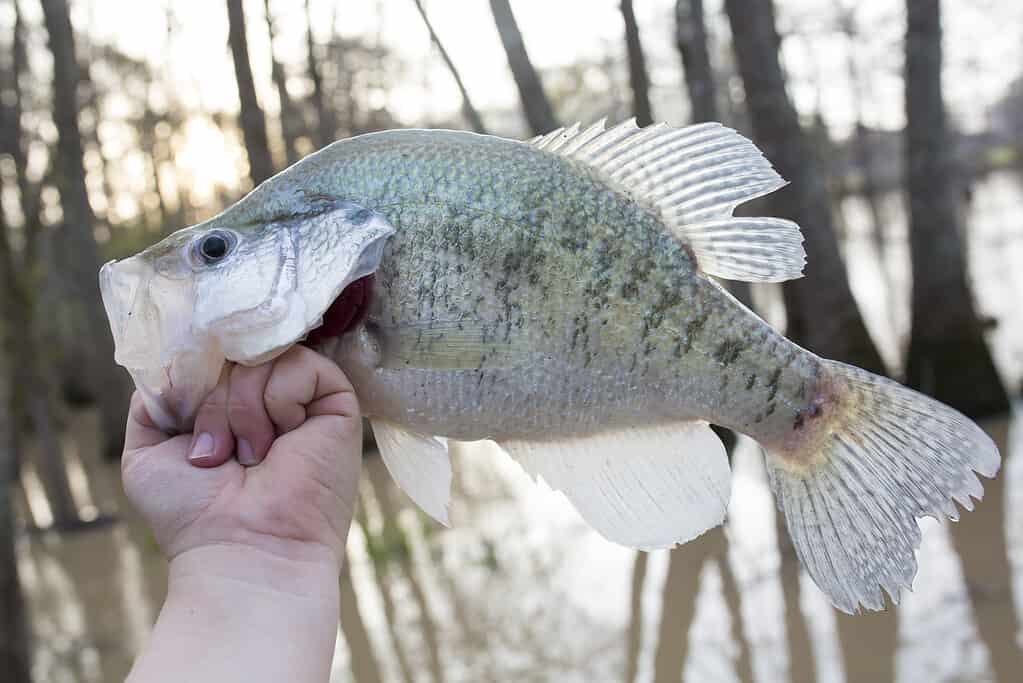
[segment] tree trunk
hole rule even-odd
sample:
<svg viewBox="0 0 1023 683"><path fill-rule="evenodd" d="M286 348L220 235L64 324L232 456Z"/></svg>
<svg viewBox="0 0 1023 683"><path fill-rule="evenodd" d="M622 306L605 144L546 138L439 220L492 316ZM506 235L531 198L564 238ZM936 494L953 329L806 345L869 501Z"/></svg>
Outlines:
<svg viewBox="0 0 1023 683"><path fill-rule="evenodd" d="M989 662L998 682L1018 680L1023 667L1023 652L1014 634L1018 634L1020 625L1013 598L1013 570L1006 537L1010 509L1007 505L1007 478L1003 474L990 481L984 480L984 499L977 503L974 511L964 514L958 522L947 527L961 564L979 635L989 650ZM1011 452L1009 419L1001 418L983 425L1003 454Z"/></svg>
<svg viewBox="0 0 1023 683"><path fill-rule="evenodd" d="M504 49L518 90L523 108L529 127L535 135L545 134L557 128L558 123L549 100L545 93L539 76L532 64L527 53L522 36L508 0L490 0L491 8Z"/></svg>
<svg viewBox="0 0 1023 683"><path fill-rule="evenodd" d="M45 23L53 56L53 119L58 131L57 155L58 183L63 211L63 242L74 256L68 265L67 275L75 289L90 323L85 329L87 338L81 340L81 345L87 346L89 383L100 410L102 421L103 452L107 457L117 458L122 450L128 403L127 378L113 363L114 349L98 285L99 254L93 234L94 217L87 195L82 142L77 117L78 67L75 56L73 33L66 0L42 0Z"/></svg>
<svg viewBox="0 0 1023 683"><path fill-rule="evenodd" d="M427 653L427 666L433 683L442 683L446 679L440 648L437 623L427 601L423 583L417 575L413 562L411 550L405 541L408 552L397 552L396 563L404 575L412 599L419 613L419 623L424 646ZM390 495L395 489L385 468L376 467L369 470L369 478L379 505L384 529L383 533L386 538L408 538L408 531L400 526L398 511L395 507Z"/></svg>
<svg viewBox="0 0 1023 683"><path fill-rule="evenodd" d="M32 293L39 290L35 275L43 270L38 243L41 237L39 189L29 180L21 119L21 101L20 78L27 63L20 7L15 3L14 58L9 82L10 106L0 105L6 122L0 147L13 156L24 223L22 232L24 243L19 259L11 249L4 222L0 219L0 285L4 290L4 319L16 336L9 337L5 350L14 380L11 390L10 416L15 430L31 423L39 444L40 476L48 495L56 526L63 528L73 527L80 523L68 481L53 411L53 375L40 356L40 350L44 348Z"/></svg>
<svg viewBox="0 0 1023 683"><path fill-rule="evenodd" d="M430 21L421 0L414 0L417 9L429 33L431 40L438 50L442 58L452 75L461 94L463 114L474 131L485 134L487 131L479 113L472 103L467 90L456 67L446 50Z"/></svg>
<svg viewBox="0 0 1023 683"><path fill-rule="evenodd" d="M940 10L939 0L907 0L907 22L905 67L906 135L906 173L910 212L910 240L913 282L911 334L907 364L907 382L913 386L975 418L1005 412L1009 407L1006 393L985 343L969 291L959 227L958 202L952 180L953 163L941 88L942 60Z"/></svg>
<svg viewBox="0 0 1023 683"><path fill-rule="evenodd" d="M159 136L157 132L161 117L151 106L151 95L152 81L147 79L145 106L139 128L140 137L142 144L142 152L146 156L152 185L152 193L156 196L159 215L158 231L165 231L172 226L172 218L167 205L166 198L160 173L160 157L157 151L160 145Z"/></svg>
<svg viewBox="0 0 1023 683"><path fill-rule="evenodd" d="M257 98L249 58L242 0L226 0L229 23L229 39L233 60L240 105L240 121L249 163L249 174L255 186L273 175L273 165L269 149L265 117Z"/></svg>
<svg viewBox="0 0 1023 683"><path fill-rule="evenodd" d="M723 528L718 526L679 547L670 550L668 568L663 590L661 616L654 656L654 683L678 683L681 679L688 653L689 633L696 611L696 603L699 591L701 573L706 562L718 555L720 547L726 543Z"/></svg>
<svg viewBox="0 0 1023 683"><path fill-rule="evenodd" d="M319 149L334 141L337 131L337 123L333 110L327 106L326 99L319 62L316 52L316 46L312 32L312 20L309 0L305 0L305 8L307 28L307 74L312 84L312 91L311 96L316 116L316 135L315 142Z"/></svg>
<svg viewBox="0 0 1023 683"><path fill-rule="evenodd" d="M881 204L881 193L875 178L875 164L868 128L865 122L863 103L869 100L870 88L859 67L857 60L857 45L860 32L857 26L854 6L844 6L840 0L836 0L836 10L839 16L839 26L845 38L845 51L846 71L852 88L855 120L854 133L851 142L853 160L860 173L860 183L855 189L867 203L870 222L869 231L876 252L885 290L890 296L894 295L893 279L886 265L885 219ZM894 307L888 304L888 323L894 331L898 328ZM821 101L821 87L817 82L818 103ZM822 107L818 104L817 111L819 116Z"/></svg>
<svg viewBox="0 0 1023 683"><path fill-rule="evenodd" d="M287 76L283 65L276 57L273 46L275 35L275 27L270 8L270 0L264 0L265 16L269 38L272 76L279 97L281 131L284 142L287 163L289 166L299 161L299 154L297 142L303 128L299 113L297 112L287 87Z"/></svg>
<svg viewBox="0 0 1023 683"><path fill-rule="evenodd" d="M638 672L638 665L642 644L643 619L642 596L646 578L649 553L645 551L635 551L631 583L630 602L630 619L626 636L626 665L623 679L624 683L635 683Z"/></svg>
<svg viewBox="0 0 1023 683"><path fill-rule="evenodd" d="M737 644L737 651L734 665L737 679L743 683L753 683L754 679L750 642L745 633L741 605L741 594L740 589L728 557L728 542L722 542L717 550L717 561L722 581L722 593L730 618L731 634L732 640ZM722 532L723 541L728 537Z"/></svg>
<svg viewBox="0 0 1023 683"><path fill-rule="evenodd" d="M624 22L626 45L631 88L633 95L633 113L639 126L646 126L653 122L652 109L649 97L649 79L632 0L621 0L620 7Z"/></svg>
<svg viewBox="0 0 1023 683"><path fill-rule="evenodd" d="M772 0L726 0L725 4L731 27L737 65L745 87L747 105L755 138L781 175L792 184L764 199L773 214L798 221L803 231L808 262L804 278L785 283L783 290L788 319L787 336L820 355L854 364L876 373L885 373L884 365L866 329L851 292L833 228L831 207L822 171L787 94L779 56L780 41L775 26ZM785 603L791 674L812 680L815 669L808 629L800 604L799 572L784 523L778 513L778 542L782 560L781 579ZM895 624L893 617L886 624Z"/></svg>
<svg viewBox="0 0 1023 683"><path fill-rule="evenodd" d="M831 209L822 170L800 126L795 109L787 95L779 57L780 40L775 27L772 0L726 0L725 4L732 30L735 55L744 86L755 139L782 176L792 182L789 186L768 196L766 200L775 215L792 219L801 225L808 262L805 277L785 283L784 294L788 317L787 335L798 343L824 356L854 364L876 373L884 373L883 363L867 331L852 295L833 229Z"/></svg>
<svg viewBox="0 0 1023 683"><path fill-rule="evenodd" d="M801 602L800 574L801 568L793 545L786 529L783 516L780 510L776 510L776 534L780 560L779 573L784 605L785 640L788 650L789 677L791 681L816 681L816 666L808 624L802 611Z"/></svg>
<svg viewBox="0 0 1023 683"><path fill-rule="evenodd" d="M342 559L342 567L340 579L340 627L349 649L352 680L356 683L382 683L383 679L358 602L358 597L353 585L350 570L350 558L346 550Z"/></svg>
<svg viewBox="0 0 1023 683"><path fill-rule="evenodd" d="M0 508L0 670L5 671L4 680L13 683L31 683L30 668L30 639L25 602L19 579L17 566L14 503L14 486L15 456L10 437L13 426L5 412L0 418ZM7 384L11 378L6 374L0 381ZM7 396L0 396L0 400L6 400ZM7 390L0 390L1 395Z"/></svg>
<svg viewBox="0 0 1023 683"><path fill-rule="evenodd" d="M704 21L703 0L677 0L675 7L676 29L675 37L677 47L681 55L687 89L691 106L691 121L694 123L720 120L716 99L716 89L713 69L711 65L707 31Z"/></svg>
<svg viewBox="0 0 1023 683"><path fill-rule="evenodd" d="M406 653L397 621L397 615L394 597L393 577L385 562L371 556L374 577L379 588L384 617L386 623L391 644L403 683L414 683L415 678L412 666ZM372 548L374 541L374 536L368 524L365 513L364 497L360 494L356 506L356 515L355 522L361 529L367 548Z"/></svg>
<svg viewBox="0 0 1023 683"><path fill-rule="evenodd" d="M12 416L27 417L31 424L38 443L38 471L49 501L55 527L62 529L74 528L81 522L73 499L53 418L51 398L51 385L41 363L38 350L45 347L40 343L33 319L32 301L25 279L30 269L18 269L9 243L5 221L0 220L0 285L3 289L3 317L7 331L3 352L12 365L11 374L14 379L12 397L17 405L10 412ZM0 487L6 482L0 477ZM23 412L27 406L27 416Z"/></svg>
<svg viewBox="0 0 1023 683"><path fill-rule="evenodd" d="M14 324L8 314L12 308L11 293L5 284L0 294L4 319L9 323L0 326L0 388L0 671L4 671L13 683L30 683L30 658L29 633L24 599L18 575L16 548L14 495L18 458L18 448L16 412L8 409L12 406L14 379ZM0 244L7 245L7 227L5 218L0 207ZM3 261L0 265L6 271L10 265L9 255L6 251L0 255Z"/></svg>

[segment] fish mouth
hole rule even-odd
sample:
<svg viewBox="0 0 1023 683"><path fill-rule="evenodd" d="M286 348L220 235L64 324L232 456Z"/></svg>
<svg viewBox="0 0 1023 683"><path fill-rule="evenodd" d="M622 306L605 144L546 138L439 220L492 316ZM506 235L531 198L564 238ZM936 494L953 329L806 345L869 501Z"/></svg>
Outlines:
<svg viewBox="0 0 1023 683"><path fill-rule="evenodd" d="M174 263L181 261L181 272L162 270L152 257L141 254L105 265L100 274L100 285L115 344L115 361L129 371L153 421L166 432L190 432L200 405L215 386L227 362L250 366L269 362L299 342L312 346L342 335L361 323L368 311L374 274L380 265L388 238L396 232L383 216L352 203L339 201L321 211L281 224L248 251L217 269L198 268L171 248Z"/></svg>
<svg viewBox="0 0 1023 683"><path fill-rule="evenodd" d="M346 286L323 314L321 326L311 329L302 344L315 348L330 339L340 337L354 328L365 319L371 302L375 274L370 274L357 279Z"/></svg>

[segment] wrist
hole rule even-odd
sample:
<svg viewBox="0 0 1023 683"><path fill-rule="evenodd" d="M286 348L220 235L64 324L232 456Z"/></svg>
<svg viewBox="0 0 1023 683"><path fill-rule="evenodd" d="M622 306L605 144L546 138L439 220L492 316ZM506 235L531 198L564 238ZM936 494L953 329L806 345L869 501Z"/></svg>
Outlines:
<svg viewBox="0 0 1023 683"><path fill-rule="evenodd" d="M283 541L278 546L252 545L236 542L222 542L199 546L182 551L171 558L168 577L168 593L173 594L177 588L209 585L233 592L256 592L266 596L281 595L293 600L305 598L318 605L336 604L340 566L337 555L327 547Z"/></svg>
<svg viewBox="0 0 1023 683"><path fill-rule="evenodd" d="M310 551L309 547L288 557L265 548L229 543L198 546L175 555L170 563L168 595L148 643L138 659L128 680L152 682L245 680L251 682L292 681L324 681L328 679L339 617L338 563L332 550Z"/></svg>

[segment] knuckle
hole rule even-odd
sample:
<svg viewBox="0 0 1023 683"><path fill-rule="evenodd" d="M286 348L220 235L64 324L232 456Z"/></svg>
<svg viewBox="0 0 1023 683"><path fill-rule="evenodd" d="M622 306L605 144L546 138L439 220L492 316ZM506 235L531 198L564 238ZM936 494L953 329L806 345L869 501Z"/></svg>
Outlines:
<svg viewBox="0 0 1023 683"><path fill-rule="evenodd" d="M335 400L340 413L353 418L359 418L361 415L361 407L357 395L351 390L339 392L335 395Z"/></svg>

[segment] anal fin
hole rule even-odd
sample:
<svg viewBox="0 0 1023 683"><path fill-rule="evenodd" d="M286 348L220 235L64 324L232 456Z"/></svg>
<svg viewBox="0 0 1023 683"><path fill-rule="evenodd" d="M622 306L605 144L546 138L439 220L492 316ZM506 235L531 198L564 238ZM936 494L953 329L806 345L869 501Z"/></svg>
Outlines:
<svg viewBox="0 0 1023 683"><path fill-rule="evenodd" d="M389 472L396 483L411 499L429 515L445 526L449 526L448 507L451 489L452 472L446 444L435 437L408 430L393 422L380 418L370 419L378 449Z"/></svg>
<svg viewBox="0 0 1023 683"><path fill-rule="evenodd" d="M724 446L705 421L689 421L664 425L622 429L589 436L540 441L508 440L498 442L533 478L542 478L551 488L563 492L585 520L604 537L621 545L646 550L669 547L686 542L724 521L730 491L730 471Z"/></svg>

